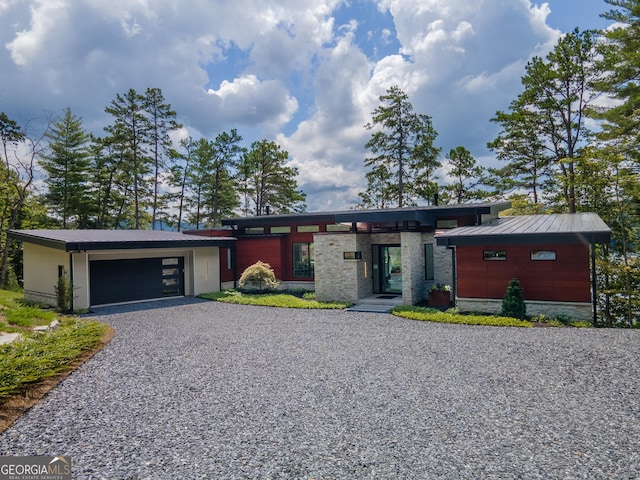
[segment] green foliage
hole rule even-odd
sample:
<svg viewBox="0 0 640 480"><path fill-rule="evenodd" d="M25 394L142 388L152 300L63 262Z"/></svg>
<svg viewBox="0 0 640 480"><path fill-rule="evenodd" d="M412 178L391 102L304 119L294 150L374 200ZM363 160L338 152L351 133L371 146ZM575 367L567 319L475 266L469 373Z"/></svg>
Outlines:
<svg viewBox="0 0 640 480"><path fill-rule="evenodd" d="M314 299L306 298L302 298L289 294L248 294L235 291L225 291L199 295L200 298L235 304L264 306L286 308L313 309L342 309L347 308L350 304L338 302L319 302Z"/></svg>
<svg viewBox="0 0 640 480"><path fill-rule="evenodd" d="M279 284L278 280L276 279L274 271L269 264L259 261L244 270L239 280L238 284L240 288L244 288L261 290L275 289Z"/></svg>
<svg viewBox="0 0 640 480"><path fill-rule="evenodd" d="M63 319L58 329L42 334L36 333L27 335L23 341L0 346L0 399L22 391L28 385L61 372L85 351L96 346L109 327L105 325L94 321L71 319Z"/></svg>
<svg viewBox="0 0 640 480"><path fill-rule="evenodd" d="M471 152L462 146L459 146L450 150L446 156L450 167L449 176L454 178L453 183L445 186L444 189L446 193L445 199L449 199L449 203L453 203L460 204L475 200L483 199L487 196L487 192L477 187L483 182L484 168L477 163Z"/></svg>
<svg viewBox="0 0 640 480"><path fill-rule="evenodd" d="M509 317L505 317L484 315L464 315L438 311L440 310L413 306L400 306L392 309L391 313L400 317L416 320L444 323L493 326L524 327L532 327L530 322Z"/></svg>
<svg viewBox="0 0 640 480"><path fill-rule="evenodd" d="M48 133L49 145L47 152L42 156L41 163L47 175L47 192L44 196L45 202L54 218L58 218L63 228L88 228L90 218L93 213L90 195L90 135L83 129L82 119L72 114L71 109L66 108L62 119L53 122L51 129Z"/></svg>
<svg viewBox="0 0 640 480"><path fill-rule="evenodd" d="M510 282L507 288L505 296L502 303L502 316L511 317L523 320L526 318L526 305L524 299L524 295L518 279L514 278Z"/></svg>
<svg viewBox="0 0 640 480"><path fill-rule="evenodd" d="M72 310L73 299L74 295L73 286L70 279L68 275L64 274L65 275L60 276L55 287L56 299L58 308L60 309L62 313L68 313Z"/></svg>
<svg viewBox="0 0 640 480"><path fill-rule="evenodd" d="M428 115L415 113L406 93L397 86L392 86L379 99L382 104L372 112L372 121L364 127L374 132L365 146L374 155L365 159L365 166L372 169L372 175L367 177L369 183L367 191L359 193L365 207L380 206L386 207L393 206L401 207L421 199L430 200L437 191L434 182L434 172L440 165L438 158L440 150L433 145L437 134ZM392 202L396 205L387 205Z"/></svg>
<svg viewBox="0 0 640 480"><path fill-rule="evenodd" d="M43 310L39 308L31 306L18 306L9 309L4 313L9 324L21 327L31 327L39 325L48 325L56 316L55 312Z"/></svg>
<svg viewBox="0 0 640 480"><path fill-rule="evenodd" d="M266 215L268 207L271 214L282 214L305 211L306 207L304 203L306 196L304 192L298 189L296 178L298 169L288 165L288 152L283 150L274 142L263 139L252 143L249 151L243 155L237 166L237 178L239 189L244 198L243 210L245 214Z"/></svg>

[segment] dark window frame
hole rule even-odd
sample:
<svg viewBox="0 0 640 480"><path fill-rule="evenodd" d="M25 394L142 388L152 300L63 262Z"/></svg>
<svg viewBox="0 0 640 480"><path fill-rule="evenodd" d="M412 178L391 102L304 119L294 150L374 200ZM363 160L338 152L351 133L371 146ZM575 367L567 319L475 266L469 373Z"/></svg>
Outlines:
<svg viewBox="0 0 640 480"><path fill-rule="evenodd" d="M314 242L294 242L292 245L292 258L293 278L303 278L307 279L309 278L314 279ZM301 248L299 255L296 250L298 248ZM301 267L300 263L306 264Z"/></svg>

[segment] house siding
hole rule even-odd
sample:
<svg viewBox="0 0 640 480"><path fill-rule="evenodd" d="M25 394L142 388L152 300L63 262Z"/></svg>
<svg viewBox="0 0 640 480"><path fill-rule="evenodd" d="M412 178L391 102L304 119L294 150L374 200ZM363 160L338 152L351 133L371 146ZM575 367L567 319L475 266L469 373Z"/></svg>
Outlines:
<svg viewBox="0 0 640 480"><path fill-rule="evenodd" d="M580 244L543 244L539 245L460 246L456 247L457 263L458 298L477 298L502 299L510 280L517 277L523 289L525 300L534 300L568 302L591 302L590 281L589 246ZM556 261L531 261L530 256L532 250L547 250L556 252ZM503 261L485 261L482 253L487 250L505 250L507 259Z"/></svg>

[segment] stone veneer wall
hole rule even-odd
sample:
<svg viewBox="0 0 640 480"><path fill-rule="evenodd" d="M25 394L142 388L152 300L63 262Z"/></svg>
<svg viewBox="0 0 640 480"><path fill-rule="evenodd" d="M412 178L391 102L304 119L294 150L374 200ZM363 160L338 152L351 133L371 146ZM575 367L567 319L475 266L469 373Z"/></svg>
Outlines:
<svg viewBox="0 0 640 480"><path fill-rule="evenodd" d="M425 299L426 295L425 266L425 249L421 232L401 232L400 236L402 249L402 296L404 305L414 305Z"/></svg>
<svg viewBox="0 0 640 480"><path fill-rule="evenodd" d="M549 317L553 317L557 315L565 315L575 321L580 321L591 322L593 319L593 312L591 303L538 301L526 300L526 307L527 315L531 316L544 315ZM456 298L456 306L462 311L488 313L493 314L500 314L502 307L502 299L461 298Z"/></svg>
<svg viewBox="0 0 640 480"><path fill-rule="evenodd" d="M356 303L358 299L358 274L363 268L359 265L365 260L343 260L343 251L358 251L357 234L333 233L314 234L314 253L315 289L317 301L338 301ZM363 258L365 253L363 250Z"/></svg>

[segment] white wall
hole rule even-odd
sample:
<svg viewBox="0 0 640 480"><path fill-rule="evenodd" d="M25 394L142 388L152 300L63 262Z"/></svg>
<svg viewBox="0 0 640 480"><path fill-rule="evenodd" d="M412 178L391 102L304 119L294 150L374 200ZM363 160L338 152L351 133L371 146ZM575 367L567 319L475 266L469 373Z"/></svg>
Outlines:
<svg viewBox="0 0 640 480"><path fill-rule="evenodd" d="M24 243L23 247L24 257L23 263L24 273L24 293L25 299L36 301L53 306L57 305L55 290L58 279L58 266L63 265L68 275L70 272L69 254L63 251L29 243Z"/></svg>

